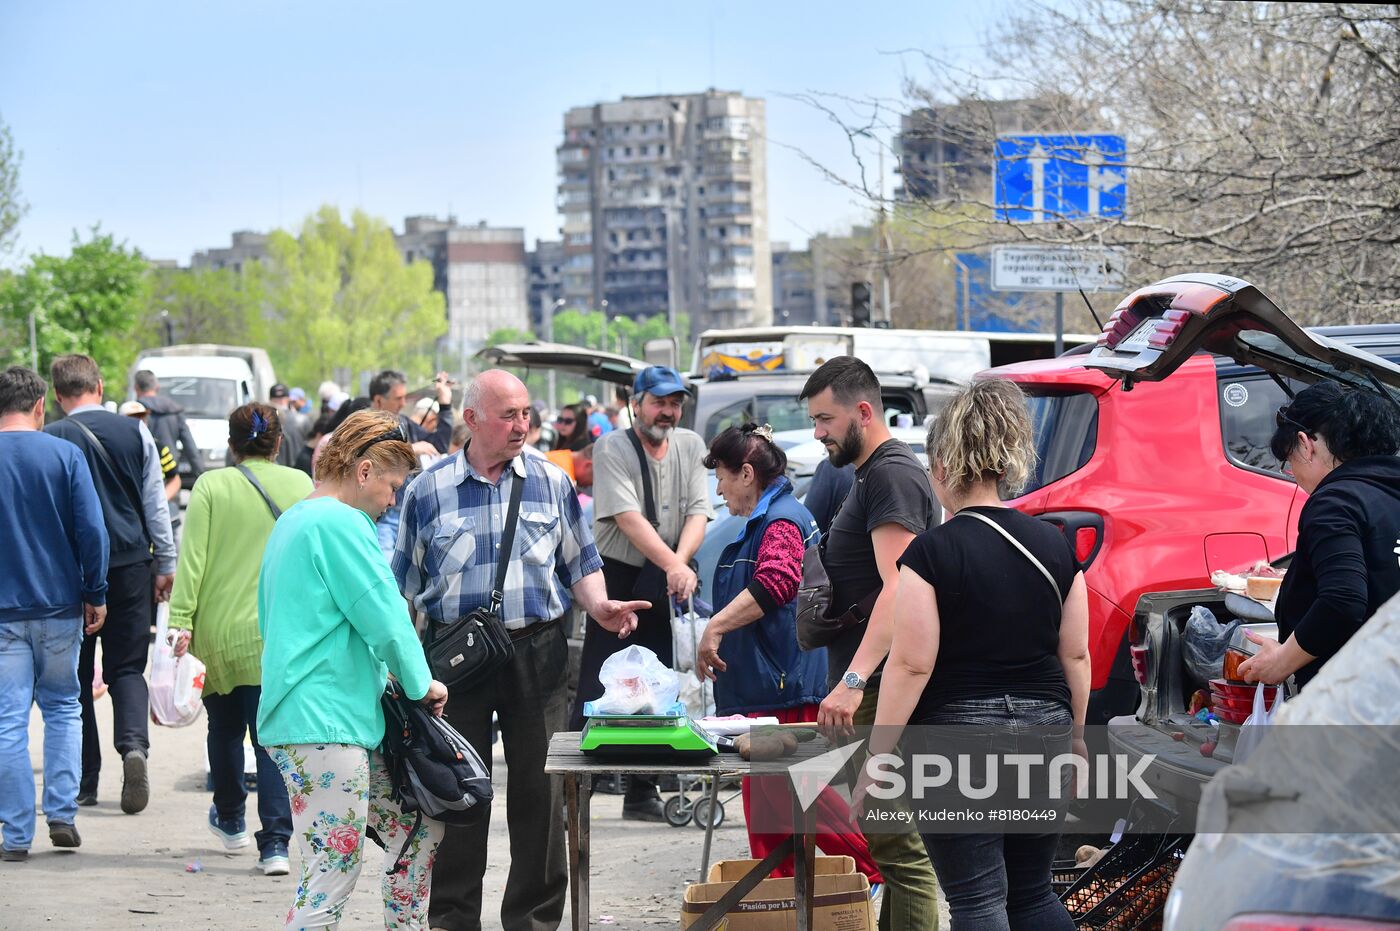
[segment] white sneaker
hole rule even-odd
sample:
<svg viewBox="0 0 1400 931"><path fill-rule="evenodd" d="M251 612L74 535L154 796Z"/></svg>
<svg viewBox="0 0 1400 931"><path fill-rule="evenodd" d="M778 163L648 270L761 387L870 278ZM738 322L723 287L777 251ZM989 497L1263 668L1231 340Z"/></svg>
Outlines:
<svg viewBox="0 0 1400 931"><path fill-rule="evenodd" d="M259 864L265 876L275 876L288 875L290 871L289 857L280 855L273 855L259 859Z"/></svg>

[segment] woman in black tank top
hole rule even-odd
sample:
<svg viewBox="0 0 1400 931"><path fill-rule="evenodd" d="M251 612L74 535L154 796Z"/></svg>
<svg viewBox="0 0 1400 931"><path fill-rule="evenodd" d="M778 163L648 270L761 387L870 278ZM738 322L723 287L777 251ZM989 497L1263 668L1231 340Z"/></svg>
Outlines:
<svg viewBox="0 0 1400 931"><path fill-rule="evenodd" d="M1089 685L1087 589L1065 538L1056 527L1003 505L998 486L1018 490L1025 485L1035 463L1033 432L1024 396L1014 382L984 378L955 396L928 433L932 488L951 519L914 539L900 561L893 644L886 665L871 746L872 755L900 747L906 759L925 750L956 760L958 754L974 748L970 787L987 786L989 753L1026 752L1029 733L1048 758L1072 751L1087 762L1083 732ZM1016 824L1021 833L954 833L970 822L939 819L921 812L976 809L966 796L951 788L939 797L915 797L911 806L948 902L954 931L997 929L1073 930L1073 922L1051 888L1051 868L1059 834L1041 831L1046 821ZM857 787L857 804L864 802L873 778L867 769ZM1029 783L1039 786L1053 775L1047 767L1033 771ZM998 800L1015 783L1003 775ZM983 826L1012 827L987 817Z"/></svg>

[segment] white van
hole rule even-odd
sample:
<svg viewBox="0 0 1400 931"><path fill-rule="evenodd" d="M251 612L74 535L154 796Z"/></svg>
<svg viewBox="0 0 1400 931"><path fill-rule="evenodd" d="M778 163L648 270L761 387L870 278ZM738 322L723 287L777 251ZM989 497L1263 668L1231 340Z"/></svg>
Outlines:
<svg viewBox="0 0 1400 931"><path fill-rule="evenodd" d="M206 470L225 466L228 446L228 416L234 409L255 399L253 371L242 358L217 356L142 355L132 367L132 374L143 369L151 371L160 382L160 393L181 406L192 435L199 449L201 466Z"/></svg>

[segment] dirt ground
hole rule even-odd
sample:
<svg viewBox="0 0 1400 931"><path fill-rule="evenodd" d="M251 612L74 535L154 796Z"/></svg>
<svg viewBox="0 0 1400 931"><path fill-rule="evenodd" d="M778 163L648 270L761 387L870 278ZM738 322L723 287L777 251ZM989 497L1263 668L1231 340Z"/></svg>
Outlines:
<svg viewBox="0 0 1400 931"><path fill-rule="evenodd" d="M293 843L292 876L264 877L257 867L254 847L227 854L205 828L211 797L205 789L204 718L184 729L151 728L152 805L136 817L120 813L120 766L110 745L110 702L104 699L97 705L106 765L96 808L81 808L77 823L84 844L78 851L59 851L49 846L41 812L32 855L26 864L0 863L0 929L70 928L131 929L278 929L293 897L299 865ZM593 802L591 894L593 926L629 929L676 927L683 890L699 871L703 832L695 828L622 821L620 796L597 794ZM501 806L491 826L491 862L486 875L484 928L499 927L499 906L508 866L508 841ZM367 867L349 906L343 929L383 928L375 872ZM739 798L728 805L726 822L715 832L712 859L747 857L747 844ZM30 727L31 754L40 782L42 734L36 709ZM505 766L497 744L494 767L497 790L503 797ZM250 830L256 829L255 800L250 798Z"/></svg>

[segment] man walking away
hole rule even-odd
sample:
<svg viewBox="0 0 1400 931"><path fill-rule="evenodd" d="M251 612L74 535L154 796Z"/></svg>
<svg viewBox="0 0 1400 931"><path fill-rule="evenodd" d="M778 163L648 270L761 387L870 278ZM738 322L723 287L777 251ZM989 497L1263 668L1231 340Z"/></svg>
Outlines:
<svg viewBox="0 0 1400 931"><path fill-rule="evenodd" d="M159 383L154 373L148 370L140 370L135 373L134 380L137 398L149 411L145 424L158 445L168 448L178 461L185 461L189 467L188 481L191 486L203 470L199 449L195 442L183 412L183 407L168 397L159 395Z"/></svg>
<svg viewBox="0 0 1400 931"><path fill-rule="evenodd" d="M814 427L814 437L824 444L833 467L855 466L855 482L829 527L823 550L823 563L832 585L831 615L840 616L849 610L863 616L864 622L848 627L827 646L829 694L819 708L818 721L827 732L841 734L854 725L873 725L879 694L879 673L892 641L898 561L915 536L934 524L937 511L928 474L908 445L892 437L885 421L879 382L869 365L857 358L843 355L827 361L810 376L801 393ZM937 925L936 876L920 836L911 830L905 833L873 832L867 835L870 851L885 880L879 925L881 931L919 931Z"/></svg>
<svg viewBox="0 0 1400 931"><path fill-rule="evenodd" d="M44 812L53 846L74 848L81 844L75 825L82 739L79 695L92 679L80 682L77 666L82 634L100 631L106 614L108 542L100 505L86 461L73 445L43 434L45 383L28 369L14 365L0 373L0 501L0 539L7 541L6 572L0 575L0 769L0 822L4 822L2 861L18 862L27 859L35 828L33 768L27 751L31 702L38 704L44 721Z"/></svg>
<svg viewBox="0 0 1400 931"><path fill-rule="evenodd" d="M75 444L84 455L100 501L109 540L107 620L100 631L83 639L78 671L82 683L92 682L97 638L102 639L103 675L113 702L114 744L123 761L122 811L134 815L149 804L148 754L148 691L144 675L156 602L168 600L177 559L156 444L143 423L107 411L102 407L103 383L97 365L88 355L57 356L50 367L54 393L67 418L45 427L45 432ZM83 714L83 771L78 804L96 805L101 752L90 688L80 690Z"/></svg>
<svg viewBox="0 0 1400 931"><path fill-rule="evenodd" d="M520 501L500 613L513 641L514 657L488 679L451 686L444 717L490 761L493 712L498 717L508 769L506 799L511 861L498 925L506 931L554 931L562 918L567 888L561 779L543 772L549 739L565 725L568 647L562 620L576 602L615 637L629 635L645 602L609 601L599 557L572 486L562 471L542 457L523 453L528 426L529 396L524 384L508 372L493 370L478 375L467 390L462 412L472 436L461 453L440 460L409 486L392 566L403 594L417 610L439 625L449 625L478 608L490 606L510 500L520 482ZM447 826L434 873L428 924L449 931L481 931L482 883L487 861L489 816L468 827Z"/></svg>
<svg viewBox="0 0 1400 931"><path fill-rule="evenodd" d="M667 599L673 596L683 602L694 594L699 580L689 564L704 538L706 522L714 518L703 461L708 452L700 435L677 426L688 394L675 369L655 365L644 370L634 380L635 409L632 428L606 434L593 446L594 530L609 594L651 601L652 608L639 614L639 628L632 642L651 649L668 666L673 664L670 616ZM598 678L603 661L623 647L591 618L586 625L579 681L571 729L583 727L582 702L599 698L604 690ZM624 799L623 818L663 822L663 808L654 777L632 775Z"/></svg>

